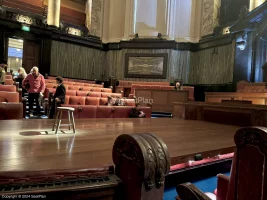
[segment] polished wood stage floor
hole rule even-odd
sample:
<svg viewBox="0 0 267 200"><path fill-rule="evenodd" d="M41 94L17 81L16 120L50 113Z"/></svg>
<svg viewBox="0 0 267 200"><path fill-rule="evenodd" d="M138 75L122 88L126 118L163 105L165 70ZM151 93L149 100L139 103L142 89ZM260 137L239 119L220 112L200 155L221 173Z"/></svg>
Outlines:
<svg viewBox="0 0 267 200"><path fill-rule="evenodd" d="M153 133L159 136L168 146L171 158L172 165L177 164L194 157L195 154L200 153L206 156L211 156L220 154L233 152L234 148L233 136L239 127L223 125L198 121L186 121L178 119L162 118L156 119L94 119L76 120L76 127L77 133L75 134L68 130L64 131L59 131L56 136L51 130L52 125L54 121L49 119L31 120L18 120L0 121L0 171L21 170L68 169L73 168L80 168L99 167L113 165L112 158L112 149L115 139L121 134L148 133Z"/></svg>

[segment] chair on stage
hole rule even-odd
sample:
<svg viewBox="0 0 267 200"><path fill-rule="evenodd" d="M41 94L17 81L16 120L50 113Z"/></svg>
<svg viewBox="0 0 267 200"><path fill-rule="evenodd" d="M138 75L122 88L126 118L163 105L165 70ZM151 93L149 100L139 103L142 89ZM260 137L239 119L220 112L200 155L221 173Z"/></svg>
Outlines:
<svg viewBox="0 0 267 200"><path fill-rule="evenodd" d="M73 133L75 133L75 125L74 116L73 114L75 110L75 108L69 107L57 107L57 111L55 123L54 123L52 131L56 128L55 134L57 134L58 130L60 127L61 126L68 126L70 131L71 127L73 128ZM68 116L69 124L61 124L62 116L62 115L65 110L68 114Z"/></svg>
<svg viewBox="0 0 267 200"><path fill-rule="evenodd" d="M182 184L177 186L177 192L179 196L175 198L178 200L214 200L266 200L267 198L267 132L267 128L259 127L253 127L249 128L242 128L236 132L234 139L236 144L236 149L232 164L231 175L230 177L220 174L218 176L217 188L214 193L215 194L209 193L205 194L192 184L188 183Z"/></svg>

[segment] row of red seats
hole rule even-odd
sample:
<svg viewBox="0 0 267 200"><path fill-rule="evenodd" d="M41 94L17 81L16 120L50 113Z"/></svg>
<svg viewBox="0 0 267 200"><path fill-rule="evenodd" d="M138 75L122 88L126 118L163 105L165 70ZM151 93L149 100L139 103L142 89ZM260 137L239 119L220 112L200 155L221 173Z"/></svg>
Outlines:
<svg viewBox="0 0 267 200"><path fill-rule="evenodd" d="M68 90L75 90L84 91L99 92L107 92L112 93L112 89L110 88L105 88L93 87L77 86L68 85L64 85L67 91ZM47 90L48 89L52 89L52 88L56 89L57 85L46 85Z"/></svg>
<svg viewBox="0 0 267 200"><path fill-rule="evenodd" d="M72 82L64 81L64 85L73 86L88 87L96 87L103 88L103 85L101 84L84 83L76 82ZM57 86L56 81L57 80L51 80L45 79L46 87L51 87L49 88L56 86Z"/></svg>
<svg viewBox="0 0 267 200"><path fill-rule="evenodd" d="M168 82L144 82L134 81L130 81L120 80L119 82L119 86L126 87L130 87L134 84L139 85L151 85L149 86L154 85L169 86L170 83Z"/></svg>
<svg viewBox="0 0 267 200"><path fill-rule="evenodd" d="M123 94L117 93L101 92L82 91L76 90L66 90L66 95L69 96L84 96L95 97L99 97L99 98L103 97L107 98L108 96L115 97L120 97L121 99L122 95ZM48 98L50 94L54 94L56 90L57 89L48 89L46 88L44 96L46 97L44 98Z"/></svg>
<svg viewBox="0 0 267 200"><path fill-rule="evenodd" d="M74 115L75 119L95 118L129 118L130 111L134 107L130 106L102 106L82 105L63 105L61 106L67 107L71 107L75 108ZM151 118L151 107L141 107L141 110L145 113L146 117L147 118ZM68 117L67 113L64 112L62 118L63 118L67 119Z"/></svg>
<svg viewBox="0 0 267 200"><path fill-rule="evenodd" d="M107 99L105 96L104 98L98 97L91 97L73 96L66 96L65 99L65 104L72 105L96 105L94 106L105 105L107 103ZM126 105L127 106L135 106L135 100L133 99L122 99Z"/></svg>
<svg viewBox="0 0 267 200"><path fill-rule="evenodd" d="M82 80L78 79L66 78L64 78L64 82L67 81L73 82L84 83L95 84L95 81ZM52 76L48 76L46 80L49 81L54 81L56 77Z"/></svg>

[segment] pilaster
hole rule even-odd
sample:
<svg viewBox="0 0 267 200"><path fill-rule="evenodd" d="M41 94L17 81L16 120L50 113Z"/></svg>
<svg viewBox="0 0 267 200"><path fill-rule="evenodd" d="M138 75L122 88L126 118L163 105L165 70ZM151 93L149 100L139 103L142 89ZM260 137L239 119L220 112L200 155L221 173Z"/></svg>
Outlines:
<svg viewBox="0 0 267 200"><path fill-rule="evenodd" d="M202 23L202 36L213 34L214 30L215 27L219 25L219 11L221 4L221 0L203 0L203 4Z"/></svg>
<svg viewBox="0 0 267 200"><path fill-rule="evenodd" d="M47 20L47 24L50 26L59 27L60 23L60 10L61 0L48 0L48 7Z"/></svg>

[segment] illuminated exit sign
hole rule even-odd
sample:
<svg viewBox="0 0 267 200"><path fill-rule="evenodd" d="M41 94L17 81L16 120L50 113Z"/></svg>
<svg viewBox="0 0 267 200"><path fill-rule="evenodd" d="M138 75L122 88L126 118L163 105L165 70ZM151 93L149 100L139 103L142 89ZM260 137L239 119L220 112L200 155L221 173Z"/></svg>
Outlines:
<svg viewBox="0 0 267 200"><path fill-rule="evenodd" d="M30 32L30 27L25 25L22 25L21 30L28 32Z"/></svg>

